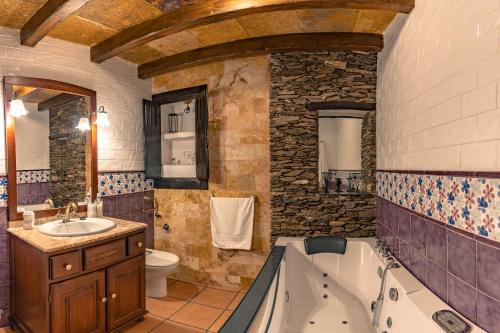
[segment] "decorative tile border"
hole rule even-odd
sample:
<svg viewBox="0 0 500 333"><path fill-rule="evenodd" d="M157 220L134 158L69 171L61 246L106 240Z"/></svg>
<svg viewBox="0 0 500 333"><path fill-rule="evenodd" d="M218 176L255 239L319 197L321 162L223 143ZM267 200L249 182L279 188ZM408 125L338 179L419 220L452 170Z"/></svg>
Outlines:
<svg viewBox="0 0 500 333"><path fill-rule="evenodd" d="M392 171L378 171L377 176L377 192L380 197L416 212L474 234L495 240L500 242L500 179L489 177L495 174L481 173L457 173L456 175L437 172L424 174L420 173Z"/></svg>
<svg viewBox="0 0 500 333"><path fill-rule="evenodd" d="M38 183L45 182L49 182L50 170L46 169L42 169L40 170L19 170L16 172L17 184Z"/></svg>
<svg viewBox="0 0 500 333"><path fill-rule="evenodd" d="M7 191L7 176L3 175L1 176L0 177L0 207L6 207L7 205L8 192Z"/></svg>
<svg viewBox="0 0 500 333"><path fill-rule="evenodd" d="M117 171L115 172L100 172L98 176L98 192L101 197L131 193L149 191L153 190L154 188L152 179L146 179L144 171Z"/></svg>
<svg viewBox="0 0 500 333"><path fill-rule="evenodd" d="M144 172L140 171L135 171L129 172L125 171L123 172L102 172L98 174L98 192L101 197L131 193L142 192L154 190L153 181L152 179L146 179ZM8 195L7 188L7 176L3 175L0 178L0 207L7 206L7 199ZM22 185L27 182L21 182ZM41 180L43 178L37 178Z"/></svg>

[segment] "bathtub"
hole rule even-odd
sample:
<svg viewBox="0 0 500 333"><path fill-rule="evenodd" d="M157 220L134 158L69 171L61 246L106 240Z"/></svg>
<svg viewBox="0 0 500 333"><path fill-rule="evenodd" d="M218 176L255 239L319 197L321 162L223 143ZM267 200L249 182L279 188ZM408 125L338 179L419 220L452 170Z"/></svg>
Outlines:
<svg viewBox="0 0 500 333"><path fill-rule="evenodd" d="M389 270L385 291L385 298L379 328L372 327L372 317L371 304L378 296L381 279L378 273L379 267L384 267L383 261L376 252L374 239L348 239L346 253L342 255L327 253L309 255L305 254L303 238L280 238L276 245L286 246L285 252L265 296L259 303L258 309L250 325L240 332L277 333L297 333L301 332L314 333L380 333L384 332L409 333L441 333L446 332L431 317L438 310L453 310L436 296L421 283L404 267ZM391 300L388 294L391 288L396 288L398 295L397 301ZM486 332L459 316L472 327L472 333ZM238 308L232 317L237 317Z"/></svg>

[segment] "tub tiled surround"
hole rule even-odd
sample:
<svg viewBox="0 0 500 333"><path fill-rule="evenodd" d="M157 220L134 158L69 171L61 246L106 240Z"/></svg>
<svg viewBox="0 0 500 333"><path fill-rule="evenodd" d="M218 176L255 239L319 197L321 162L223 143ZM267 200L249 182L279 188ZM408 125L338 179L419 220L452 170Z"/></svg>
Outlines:
<svg viewBox="0 0 500 333"><path fill-rule="evenodd" d="M500 332L500 243L495 238L495 231L499 228L498 220L495 214L498 195L496 190L493 195L486 185L499 183L495 178L480 178L483 174L468 174L462 178L456 175L388 173L378 172L377 236L386 242L395 256L438 296L467 318L489 332ZM446 177L453 180L434 187L437 196L430 195L432 184L436 184L434 177L441 178ZM478 217L495 216L495 221L472 220ZM483 197L492 194L491 201ZM481 204L483 199L487 201L489 205ZM415 179L416 184L412 185L411 179ZM473 194L475 200L469 200ZM455 185L459 178L462 181ZM484 228L488 233L481 232ZM461 189L456 189L457 184Z"/></svg>

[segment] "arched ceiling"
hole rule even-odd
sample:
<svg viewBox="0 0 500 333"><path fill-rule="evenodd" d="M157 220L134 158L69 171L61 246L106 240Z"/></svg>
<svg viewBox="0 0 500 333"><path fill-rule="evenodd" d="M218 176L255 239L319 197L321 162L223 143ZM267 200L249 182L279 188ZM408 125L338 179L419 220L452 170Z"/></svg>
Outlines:
<svg viewBox="0 0 500 333"><path fill-rule="evenodd" d="M356 36L359 32L363 36L378 39L399 12L408 13L414 7L414 0L190 0L0 0L0 25L20 29L22 44L36 47L37 42L47 35L56 38L90 46L92 60L99 63L117 55L133 63L145 65L159 59L171 60L175 55L211 48L213 52L218 52L216 46L241 40L257 40L269 36L293 34L306 34L306 41L322 40L319 44L311 41L306 49L319 45L332 36L316 33L351 33L344 36Z"/></svg>

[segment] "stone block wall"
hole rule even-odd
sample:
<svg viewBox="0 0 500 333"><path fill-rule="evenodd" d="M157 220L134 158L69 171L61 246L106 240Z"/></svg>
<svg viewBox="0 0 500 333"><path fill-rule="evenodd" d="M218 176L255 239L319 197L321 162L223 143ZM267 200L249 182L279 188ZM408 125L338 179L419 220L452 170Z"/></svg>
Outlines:
<svg viewBox="0 0 500 333"><path fill-rule="evenodd" d="M75 128L81 117L88 117L87 105L85 97L79 97L60 105L54 106L49 109L49 159L50 167L49 190L49 197L53 200L55 207L61 207L66 205L70 202L78 203L84 201L87 190L86 185L86 177L87 173L86 168L86 143L87 133L79 130Z"/></svg>
<svg viewBox="0 0 500 333"><path fill-rule="evenodd" d="M326 52L300 52L278 53L271 55L270 120L271 194L271 238L273 242L280 236L342 235L351 237L374 236L375 197L368 193L360 195L324 195L319 193L318 184L318 121L317 112L306 109L306 102L337 101L374 103L376 99L376 88L377 54L365 52ZM372 179L374 184L375 167L374 144L375 134L363 134L363 141L368 144L362 155L374 160L364 163L364 174L367 179ZM374 130L375 124L374 116L368 116L363 127ZM374 191L374 185L369 188Z"/></svg>
<svg viewBox="0 0 500 333"><path fill-rule="evenodd" d="M361 168L362 190L370 193L376 190L376 112L368 112L363 119L362 125L361 136Z"/></svg>
<svg viewBox="0 0 500 333"><path fill-rule="evenodd" d="M269 109L269 56L261 55L210 63L166 74L153 78L153 92L157 93L195 86L202 84L208 84L209 127L208 131L210 171L208 190L190 190L160 189L155 191L161 216L155 220L155 248L174 253L180 257L179 268L172 277L195 282L200 282L227 288L248 288L262 267L270 250L270 224ZM259 198L255 208L252 243L252 251L220 249L212 246L209 207L210 192L214 192L217 197L247 197L254 195ZM170 230L167 234L162 228L163 224L170 225Z"/></svg>

